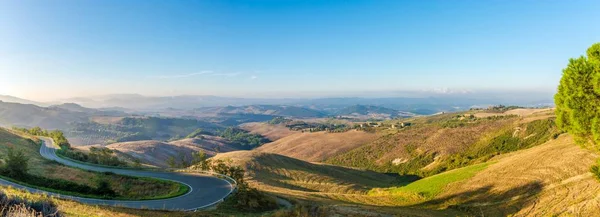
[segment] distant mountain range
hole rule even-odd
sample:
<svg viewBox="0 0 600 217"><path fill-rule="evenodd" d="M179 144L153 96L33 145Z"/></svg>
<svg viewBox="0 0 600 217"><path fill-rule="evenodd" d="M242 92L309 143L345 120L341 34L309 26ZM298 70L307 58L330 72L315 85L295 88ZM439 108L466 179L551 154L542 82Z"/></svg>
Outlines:
<svg viewBox="0 0 600 217"><path fill-rule="evenodd" d="M303 107L282 105L251 105L247 106L232 106L218 107L200 108L193 110L199 113L219 115L222 114L256 114L261 115L282 116L291 117L314 118L325 117L329 114L317 110Z"/></svg>
<svg viewBox="0 0 600 217"><path fill-rule="evenodd" d="M128 114L118 111L111 111L86 108L76 104L64 104L45 107L32 104L26 104L2 101L0 104L0 126L6 126L31 127L38 126L49 129L63 129L69 127L69 123L80 122L88 122L92 116L123 116Z"/></svg>
<svg viewBox="0 0 600 217"><path fill-rule="evenodd" d="M56 107L42 107L31 104L25 104L6 102L0 102L0 126L13 126L26 127L39 126L44 128L53 129L66 128L70 122L79 122L86 121L90 118L88 114L81 112L76 112Z"/></svg>
<svg viewBox="0 0 600 217"><path fill-rule="evenodd" d="M70 106L72 111L75 104L88 108L128 112L154 112L168 109L183 110L189 110L198 109L206 111L212 111L204 108L216 108L221 113L241 113L240 109L247 113L258 114L267 114L271 109L267 106L282 106L274 110L282 113L273 112L273 115L287 116L286 113L315 113L311 116L323 116L317 113L333 114L345 108L357 105L377 106L392 109L398 111L423 115L461 110L466 110L472 107L482 107L500 104L526 106L549 106L553 105L552 95L545 93L474 93L468 92L450 93L444 92L444 94L432 93L415 97L392 97L376 98L354 97L319 98L314 99L300 98L246 98L224 97L205 95L187 95L160 97L138 95L140 94L118 94L90 97L82 97L65 99L46 103L37 102L10 96L0 96L0 101L44 106L64 104L63 109ZM255 106L252 108L238 108L245 106ZM310 111L305 109L315 110Z"/></svg>
<svg viewBox="0 0 600 217"><path fill-rule="evenodd" d="M5 102L17 103L24 104L42 105L44 105L44 103L37 102L20 98L12 96L6 95L0 95L0 101Z"/></svg>

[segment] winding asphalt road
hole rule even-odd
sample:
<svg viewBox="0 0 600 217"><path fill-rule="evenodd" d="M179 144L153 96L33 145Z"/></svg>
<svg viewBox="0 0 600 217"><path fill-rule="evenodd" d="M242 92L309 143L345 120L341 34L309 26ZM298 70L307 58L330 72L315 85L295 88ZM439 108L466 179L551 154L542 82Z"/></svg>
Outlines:
<svg viewBox="0 0 600 217"><path fill-rule="evenodd" d="M234 186L225 180L217 178L213 176L200 174L146 171L111 168L83 164L61 158L57 156L55 152L57 149L52 140L48 138L40 138L44 141L39 153L46 159L53 160L68 166L99 172L112 172L118 174L141 177L149 177L179 182L189 186L191 190L186 194L175 198L155 200L131 201L106 200L74 197L35 189L23 186L4 180L0 179L0 185L8 185L35 193L43 193L58 197L77 201L88 204L119 206L133 208L160 209L165 210L182 210L191 211L212 206L221 201L233 191Z"/></svg>

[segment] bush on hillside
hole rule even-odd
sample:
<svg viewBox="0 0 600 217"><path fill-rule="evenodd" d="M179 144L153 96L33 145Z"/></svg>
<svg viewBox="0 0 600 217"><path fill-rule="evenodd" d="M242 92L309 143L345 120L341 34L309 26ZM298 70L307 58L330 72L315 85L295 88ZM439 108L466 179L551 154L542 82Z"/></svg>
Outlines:
<svg viewBox="0 0 600 217"><path fill-rule="evenodd" d="M204 133L204 131L203 130L199 128L199 129L196 130L185 137L186 138L194 138L201 137Z"/></svg>
<svg viewBox="0 0 600 217"><path fill-rule="evenodd" d="M238 166L230 166L231 162L219 160L209 162L210 168L213 172L226 175L234 179L237 183L237 190L235 193L225 200L225 202L219 205L219 208L224 209L232 208L244 212L262 212L276 209L278 206L276 202L273 198L254 188L251 188L246 182L244 177L245 173L244 169Z"/></svg>
<svg viewBox="0 0 600 217"><path fill-rule="evenodd" d="M16 152L12 147L8 149L7 156L1 172L5 174L7 174L7 176L21 178L26 176L27 175L29 158L20 150L16 150Z"/></svg>

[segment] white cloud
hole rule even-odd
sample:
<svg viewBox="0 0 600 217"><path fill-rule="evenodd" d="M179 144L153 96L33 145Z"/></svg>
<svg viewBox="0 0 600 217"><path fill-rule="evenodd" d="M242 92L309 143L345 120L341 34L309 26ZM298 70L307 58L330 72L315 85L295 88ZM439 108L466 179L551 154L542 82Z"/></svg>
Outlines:
<svg viewBox="0 0 600 217"><path fill-rule="evenodd" d="M253 75L249 78L252 80L254 80L258 78L257 76Z"/></svg>
<svg viewBox="0 0 600 217"><path fill-rule="evenodd" d="M242 73L236 72L234 73L212 73L211 76L218 76L233 77L237 76Z"/></svg>
<svg viewBox="0 0 600 217"><path fill-rule="evenodd" d="M149 76L149 78L160 79L170 79L185 78L203 75L210 76L216 76L231 77L235 77L243 73L239 72L226 73L222 72L206 71L202 71L200 72L186 74L172 75L165 75Z"/></svg>
<svg viewBox="0 0 600 217"><path fill-rule="evenodd" d="M188 74L172 75L166 75L150 76L150 78L167 79L180 78L184 78L196 76L200 75L211 74L216 74L212 71L202 71L200 72L192 73Z"/></svg>

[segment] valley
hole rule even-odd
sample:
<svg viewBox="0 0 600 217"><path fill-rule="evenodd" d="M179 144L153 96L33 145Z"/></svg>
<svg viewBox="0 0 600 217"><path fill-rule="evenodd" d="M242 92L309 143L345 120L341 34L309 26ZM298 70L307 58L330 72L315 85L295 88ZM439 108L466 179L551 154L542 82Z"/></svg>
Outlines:
<svg viewBox="0 0 600 217"><path fill-rule="evenodd" d="M571 137L560 132L554 123L554 110L514 108L499 110L492 108L427 116L384 119L374 122L351 121L343 117L338 120L313 118L309 119L275 118L262 122L252 122L235 125L188 119L149 117L95 118L94 126L113 130L108 132L137 132L155 140L139 140L72 147L75 152L89 153L93 147L111 150L113 156L123 161L131 169L146 167L156 169L184 168L204 161L195 160L199 154L210 162L238 166L244 170L248 185L276 198L291 201L299 207L311 204L332 213L354 213L357 208L365 215L389 215L411 213L418 216L459 215L475 215L480 212L493 216L518 214L527 208L536 213L543 209L530 206L553 192L568 195L563 189L567 186L577 187L587 182L595 182L593 177L586 169L596 155L575 145ZM537 170L552 171L568 166L561 163L542 163L545 167L536 167L532 164L518 163L522 159L532 159L537 162L572 158L560 153L571 153L586 162L581 168L551 179L545 175L522 176L538 174ZM316 130L320 124L343 125L350 127L345 131ZM567 207L563 201L545 209L563 210L581 203L574 201ZM587 203L579 209L592 214L591 206ZM297 123L310 124L303 130L295 130ZM265 141L247 147L248 141L261 141ZM166 136L182 133L186 136ZM223 213L222 208L217 208L217 213ZM508 187L504 182L515 183ZM511 179L524 180L517 183Z"/></svg>
<svg viewBox="0 0 600 217"><path fill-rule="evenodd" d="M600 28L592 27L599 22L599 0L557 1L334 1L212 0L190 1L78 1L0 0L0 217L488 217L561 217L600 216Z"/></svg>

